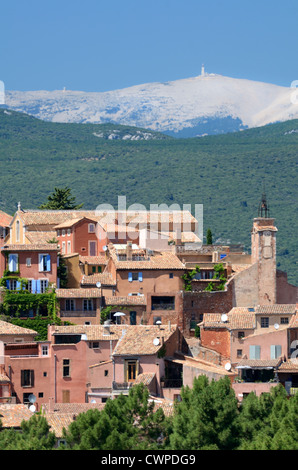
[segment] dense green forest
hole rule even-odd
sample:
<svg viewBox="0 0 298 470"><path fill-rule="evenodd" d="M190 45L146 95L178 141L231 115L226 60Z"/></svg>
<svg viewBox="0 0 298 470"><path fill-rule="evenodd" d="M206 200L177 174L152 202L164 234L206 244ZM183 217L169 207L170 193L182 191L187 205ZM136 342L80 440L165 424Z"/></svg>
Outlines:
<svg viewBox="0 0 298 470"><path fill-rule="evenodd" d="M85 209L94 209L101 203L111 204L117 209L118 196L127 196L127 207L134 203L143 204L149 209L151 204L176 204L183 209L183 204L190 204L194 212L196 204L204 204L204 234L211 227L214 243L243 243L249 251L252 219L258 215L258 205L262 194L264 181L271 212L278 228L277 251L278 268L287 271L290 283L297 284L298 280L296 255L297 211L297 169L298 119L268 126L224 135L185 139L175 139L154 132L149 140L122 140L128 134L137 135L138 129L125 126L82 124L68 124L44 122L29 116L0 108L0 155L1 167L0 178L1 186L0 209L14 214L19 200L23 208L34 209L42 204L55 187L70 187L78 203L83 203ZM109 136L116 130L117 138L110 140Z"/></svg>
<svg viewBox="0 0 298 470"><path fill-rule="evenodd" d="M155 409L147 388L140 384L131 388L128 396L121 395L112 400L108 400L102 410L92 409L78 415L65 431L63 437L65 444L59 449L68 450L128 451L137 450L166 450L183 451L212 450L298 450L298 423L297 419L298 405L298 395L288 398L283 386L279 385L271 389L270 393L264 393L258 398L252 391L239 406L228 377L210 382L207 377L202 375L194 379L193 388L183 387L181 394L182 401L174 403L173 413L166 417L162 408ZM30 420L22 422L21 430L7 429L0 429L0 450L51 450L56 448L57 440L54 432L50 430L45 416L41 414L34 414Z"/></svg>

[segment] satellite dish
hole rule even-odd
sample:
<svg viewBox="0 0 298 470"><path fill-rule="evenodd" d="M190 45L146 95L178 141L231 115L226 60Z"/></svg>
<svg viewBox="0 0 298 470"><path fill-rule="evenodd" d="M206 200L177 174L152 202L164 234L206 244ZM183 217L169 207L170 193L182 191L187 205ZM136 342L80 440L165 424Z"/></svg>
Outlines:
<svg viewBox="0 0 298 470"><path fill-rule="evenodd" d="M225 369L228 371L231 370L231 364L230 363L226 363L225 365Z"/></svg>
<svg viewBox="0 0 298 470"><path fill-rule="evenodd" d="M156 347L157 346L160 344L159 338L154 338L153 343Z"/></svg>
<svg viewBox="0 0 298 470"><path fill-rule="evenodd" d="M277 323L276 324L275 322L274 327L277 331L279 328L279 324Z"/></svg>
<svg viewBox="0 0 298 470"><path fill-rule="evenodd" d="M107 249L108 249L106 245L104 246L103 247L103 251L107 251Z"/></svg>
<svg viewBox="0 0 298 470"><path fill-rule="evenodd" d="M226 314L222 314L221 317L221 321L223 322L227 322L228 320L228 316Z"/></svg>
<svg viewBox="0 0 298 470"><path fill-rule="evenodd" d="M29 402L33 404L33 402L34 404L36 400L36 396L34 394L30 394L28 398Z"/></svg>
<svg viewBox="0 0 298 470"><path fill-rule="evenodd" d="M156 325L160 325L163 323L159 320L155 322Z"/></svg>
<svg viewBox="0 0 298 470"><path fill-rule="evenodd" d="M82 334L81 337L82 342L83 341L87 341L87 334Z"/></svg>
<svg viewBox="0 0 298 470"><path fill-rule="evenodd" d="M123 316L127 315L126 314L122 312L118 312L114 313L114 316L118 317Z"/></svg>
<svg viewBox="0 0 298 470"><path fill-rule="evenodd" d="M95 402L96 404L96 400L94 399L92 399L90 403L94 404Z"/></svg>
<svg viewBox="0 0 298 470"><path fill-rule="evenodd" d="M101 287L101 283L99 282L97 282L96 285L97 288L100 288Z"/></svg>
<svg viewBox="0 0 298 470"><path fill-rule="evenodd" d="M36 406L32 404L33 405L30 405L29 409L31 412L35 412L36 410Z"/></svg>

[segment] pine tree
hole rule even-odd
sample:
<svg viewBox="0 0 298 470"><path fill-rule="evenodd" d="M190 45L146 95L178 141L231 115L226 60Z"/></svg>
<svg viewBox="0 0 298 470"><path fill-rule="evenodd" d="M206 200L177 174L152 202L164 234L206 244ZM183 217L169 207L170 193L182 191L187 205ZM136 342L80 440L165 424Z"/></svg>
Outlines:
<svg viewBox="0 0 298 470"><path fill-rule="evenodd" d="M212 245L213 243L213 241L212 232L210 228L208 228L206 236L206 241L207 245Z"/></svg>
<svg viewBox="0 0 298 470"><path fill-rule="evenodd" d="M75 204L75 197L71 196L71 189L68 187L63 188L59 188L55 187L53 192L50 196L49 194L47 203L43 204L38 208L48 210L76 210L81 208L84 204Z"/></svg>

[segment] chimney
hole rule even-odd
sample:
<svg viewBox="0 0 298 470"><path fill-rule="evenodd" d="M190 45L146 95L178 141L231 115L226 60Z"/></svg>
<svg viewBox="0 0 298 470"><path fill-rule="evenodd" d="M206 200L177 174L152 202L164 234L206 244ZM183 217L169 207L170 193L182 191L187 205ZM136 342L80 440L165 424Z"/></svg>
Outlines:
<svg viewBox="0 0 298 470"><path fill-rule="evenodd" d="M132 260L132 243L131 241L127 241L126 254L126 259L130 261Z"/></svg>

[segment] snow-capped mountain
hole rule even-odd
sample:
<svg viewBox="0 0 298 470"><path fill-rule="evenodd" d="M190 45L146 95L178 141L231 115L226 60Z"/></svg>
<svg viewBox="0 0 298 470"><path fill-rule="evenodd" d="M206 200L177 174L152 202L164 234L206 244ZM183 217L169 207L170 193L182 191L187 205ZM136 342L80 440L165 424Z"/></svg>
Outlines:
<svg viewBox="0 0 298 470"><path fill-rule="evenodd" d="M89 92L62 90L54 91L6 91L6 104L10 109L21 111L47 121L60 122L95 123L104 123L109 122L145 128L177 136L191 136L220 133L261 126L271 123L298 118L298 105L293 103L293 88L242 79L236 79L214 74L208 74L203 72L200 76L163 83L150 83L107 92Z"/></svg>

